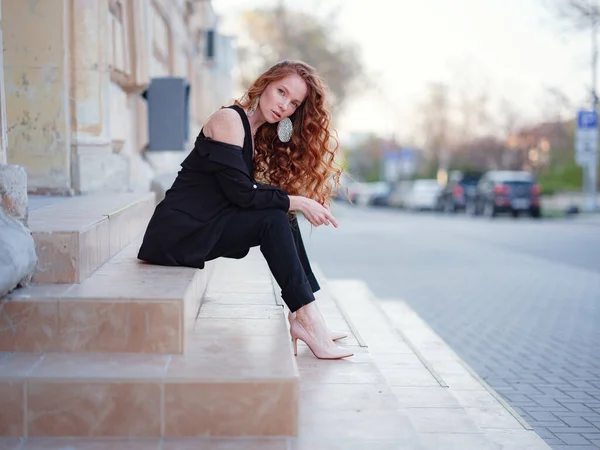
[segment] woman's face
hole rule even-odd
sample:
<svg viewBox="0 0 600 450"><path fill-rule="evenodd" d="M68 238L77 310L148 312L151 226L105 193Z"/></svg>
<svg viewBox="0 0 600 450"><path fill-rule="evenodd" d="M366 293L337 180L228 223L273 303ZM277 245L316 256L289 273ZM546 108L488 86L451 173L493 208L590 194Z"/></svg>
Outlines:
<svg viewBox="0 0 600 450"><path fill-rule="evenodd" d="M281 79L270 83L263 92L260 97L259 106L261 112L268 123L276 123L283 119L292 115L304 100L307 94L308 88L305 81L298 74L292 74Z"/></svg>

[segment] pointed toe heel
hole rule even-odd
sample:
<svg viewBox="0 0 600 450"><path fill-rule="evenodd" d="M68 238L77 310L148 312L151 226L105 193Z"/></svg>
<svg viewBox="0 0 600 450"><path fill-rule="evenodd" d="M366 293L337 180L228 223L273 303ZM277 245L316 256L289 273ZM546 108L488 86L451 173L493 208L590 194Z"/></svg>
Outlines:
<svg viewBox="0 0 600 450"><path fill-rule="evenodd" d="M294 321L290 327L295 355L297 356L297 340L303 341L309 348L315 357L319 359L335 360L350 357L354 355L352 351L335 346L323 346L317 343L315 339L307 332L301 324L296 321Z"/></svg>

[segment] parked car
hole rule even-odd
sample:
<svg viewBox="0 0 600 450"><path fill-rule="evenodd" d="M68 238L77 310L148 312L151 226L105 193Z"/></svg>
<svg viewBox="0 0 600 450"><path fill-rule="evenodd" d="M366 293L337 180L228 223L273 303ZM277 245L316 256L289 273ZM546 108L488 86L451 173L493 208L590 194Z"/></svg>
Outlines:
<svg viewBox="0 0 600 450"><path fill-rule="evenodd" d="M474 195L477 184L482 177L482 173L470 172L462 172L456 171L451 174L448 182L441 191L437 201L437 210L447 213L454 213L458 211L465 211L468 199Z"/></svg>
<svg viewBox="0 0 600 450"><path fill-rule="evenodd" d="M493 217L501 213L509 213L516 217L525 212L532 217L537 218L541 217L540 197L541 191L533 175L525 171L489 171L484 174L477 185L474 195L467 204L467 213L474 215L483 215L489 217Z"/></svg>
<svg viewBox="0 0 600 450"><path fill-rule="evenodd" d="M374 191L369 199L368 204L372 206L386 206L384 207L390 206L390 197L395 185L386 183L385 185L380 185L377 190Z"/></svg>
<svg viewBox="0 0 600 450"><path fill-rule="evenodd" d="M397 208L405 208L407 198L412 187L413 181L405 180L398 182L394 187L391 192L388 200L389 206Z"/></svg>
<svg viewBox="0 0 600 450"><path fill-rule="evenodd" d="M410 190L407 195L405 202L405 208L413 210L434 210L436 206L438 197L441 187L436 179L418 179L413 182Z"/></svg>
<svg viewBox="0 0 600 450"><path fill-rule="evenodd" d="M357 206L366 206L372 204L372 199L376 196L385 193L388 188L387 183L383 182L362 182L360 183L355 183L356 190L354 192L355 194L354 201Z"/></svg>

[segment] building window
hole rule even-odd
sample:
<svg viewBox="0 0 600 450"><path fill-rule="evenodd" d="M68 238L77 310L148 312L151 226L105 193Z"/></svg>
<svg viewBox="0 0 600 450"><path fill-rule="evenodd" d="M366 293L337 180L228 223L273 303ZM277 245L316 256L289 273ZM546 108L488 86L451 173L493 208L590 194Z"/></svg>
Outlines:
<svg viewBox="0 0 600 450"><path fill-rule="evenodd" d="M121 76L128 77L131 73L131 64L130 49L128 31L128 9L122 0L110 0L109 5L110 14L109 15L109 30L112 43L110 52L112 57L109 62L110 68Z"/></svg>
<svg viewBox="0 0 600 450"><path fill-rule="evenodd" d="M154 1L152 3L153 8L152 21L153 38L152 47L153 55L154 57L162 67L165 74L170 75L174 74L173 41L173 36L171 27L165 13L162 10L158 2Z"/></svg>
<svg viewBox="0 0 600 450"><path fill-rule="evenodd" d="M109 66L111 74L111 80L119 85L128 92L135 91L140 92L148 86L149 81L148 58L146 40L146 24L144 10L145 0L109 0L109 21L108 25L109 41Z"/></svg>

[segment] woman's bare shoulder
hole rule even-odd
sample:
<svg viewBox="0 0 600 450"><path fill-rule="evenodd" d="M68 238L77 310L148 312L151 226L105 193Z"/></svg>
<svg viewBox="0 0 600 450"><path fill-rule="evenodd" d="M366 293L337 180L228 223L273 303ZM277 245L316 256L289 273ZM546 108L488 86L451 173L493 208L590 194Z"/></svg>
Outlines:
<svg viewBox="0 0 600 450"><path fill-rule="evenodd" d="M234 110L230 108L223 108L212 114L204 126L203 130L205 136L212 138L214 140L242 147L244 143L244 129L242 121L238 113Z"/></svg>

